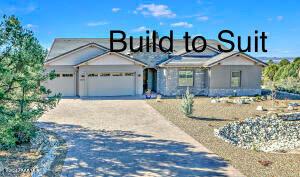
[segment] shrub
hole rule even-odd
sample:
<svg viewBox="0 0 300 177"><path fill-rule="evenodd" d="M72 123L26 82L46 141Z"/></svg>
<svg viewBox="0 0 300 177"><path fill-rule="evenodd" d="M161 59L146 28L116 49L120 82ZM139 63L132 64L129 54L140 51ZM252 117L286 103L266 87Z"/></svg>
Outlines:
<svg viewBox="0 0 300 177"><path fill-rule="evenodd" d="M184 115L188 117L192 115L193 113L193 109L194 99L193 101L194 95L191 94L189 90L189 88L187 88L186 92L182 97L182 106L181 104L182 111L184 114Z"/></svg>
<svg viewBox="0 0 300 177"><path fill-rule="evenodd" d="M9 119L7 122L3 122L0 126L0 148L3 149L7 149L12 148L23 143L27 143L30 142L30 139L35 136L36 132L36 128L34 125L31 121L25 121L21 119L17 118L13 119Z"/></svg>

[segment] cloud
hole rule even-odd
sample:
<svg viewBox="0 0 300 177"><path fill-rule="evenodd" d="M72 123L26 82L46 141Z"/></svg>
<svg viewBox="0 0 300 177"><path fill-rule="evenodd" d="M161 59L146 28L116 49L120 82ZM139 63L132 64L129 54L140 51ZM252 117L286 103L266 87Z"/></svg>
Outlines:
<svg viewBox="0 0 300 177"><path fill-rule="evenodd" d="M174 27L178 27L191 28L193 27L193 25L187 22L178 22L176 23L172 23L171 26Z"/></svg>
<svg viewBox="0 0 300 177"><path fill-rule="evenodd" d="M108 22L104 21L93 21L95 22L91 22L87 23L87 26L92 27L105 25L110 24Z"/></svg>
<svg viewBox="0 0 300 177"><path fill-rule="evenodd" d="M39 26L31 24L26 24L25 27L30 29L37 28Z"/></svg>
<svg viewBox="0 0 300 177"><path fill-rule="evenodd" d="M119 12L121 9L119 8L112 8L112 12L115 13Z"/></svg>
<svg viewBox="0 0 300 177"><path fill-rule="evenodd" d="M140 13L142 14L148 16L146 15L157 17L173 18L176 17L176 14L170 10L168 6L167 5L157 4L143 4L138 7L137 8L134 12L135 13L141 12Z"/></svg>
<svg viewBox="0 0 300 177"><path fill-rule="evenodd" d="M139 27L135 29L134 29L131 31L138 32L144 32L148 30L149 30L151 29L144 26L140 26L142 27Z"/></svg>
<svg viewBox="0 0 300 177"><path fill-rule="evenodd" d="M206 21L210 18L207 16L199 16L198 15L197 20L202 21Z"/></svg>
<svg viewBox="0 0 300 177"><path fill-rule="evenodd" d="M23 7L11 6L8 7L3 9L5 10L1 11L4 13L23 13L27 14L32 12L36 10L38 8L35 5L31 4L28 5Z"/></svg>
<svg viewBox="0 0 300 177"><path fill-rule="evenodd" d="M282 16L278 16L275 18L279 21L281 21L285 18Z"/></svg>

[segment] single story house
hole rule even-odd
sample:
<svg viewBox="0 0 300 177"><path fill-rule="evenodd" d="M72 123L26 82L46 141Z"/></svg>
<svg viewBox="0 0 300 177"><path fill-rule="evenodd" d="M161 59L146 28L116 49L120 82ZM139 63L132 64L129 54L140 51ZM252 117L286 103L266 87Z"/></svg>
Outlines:
<svg viewBox="0 0 300 177"><path fill-rule="evenodd" d="M261 95L261 72L266 63L244 53L236 52L222 53L217 49L218 41L214 40L208 40L206 51L199 53L185 51L185 42L182 40L174 40L174 51L171 53L165 53L159 50L157 45L157 52L143 52L131 53L129 50L125 52L119 53L110 52L109 48L110 44L109 38L56 38L53 43L45 61L45 69L47 73L55 69L57 77L53 80L43 83L54 93L60 93L64 96L77 96L81 97L92 96L111 96L142 95L145 91L149 89L154 92L167 96L183 95L188 86L194 95L218 96L239 95ZM138 43L140 39L134 39L134 45ZM169 43L162 43L167 47ZM197 45L201 48L201 42Z"/></svg>

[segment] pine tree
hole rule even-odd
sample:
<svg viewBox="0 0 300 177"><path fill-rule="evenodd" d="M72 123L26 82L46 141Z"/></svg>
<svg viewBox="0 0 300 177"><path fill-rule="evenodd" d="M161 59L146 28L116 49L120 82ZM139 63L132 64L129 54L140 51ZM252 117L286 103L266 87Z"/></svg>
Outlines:
<svg viewBox="0 0 300 177"><path fill-rule="evenodd" d="M49 79L54 79L55 75L54 71L48 74L44 74L44 61L46 52L39 43L37 39L34 37L33 32L22 27L19 20L14 16L4 16L2 21L0 24L0 98L0 111L1 125L5 126L6 123L13 126L11 127L12 131L22 131L22 124L28 123L31 127L30 123L38 118L47 110L54 107L57 103L61 95L48 96L52 92L46 89L41 83ZM11 133L15 136L18 132ZM17 121L20 123L16 125Z"/></svg>

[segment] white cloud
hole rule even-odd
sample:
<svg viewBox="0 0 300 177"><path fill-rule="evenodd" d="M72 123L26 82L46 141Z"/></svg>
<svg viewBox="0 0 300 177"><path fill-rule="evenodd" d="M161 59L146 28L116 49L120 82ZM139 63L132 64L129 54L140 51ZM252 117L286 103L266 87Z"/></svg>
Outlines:
<svg viewBox="0 0 300 177"><path fill-rule="evenodd" d="M122 9L118 8L112 8L112 12L116 13L120 11Z"/></svg>
<svg viewBox="0 0 300 177"><path fill-rule="evenodd" d="M10 6L6 8L5 8L1 11L4 13L23 13L27 14L32 12L36 10L38 8L35 5L31 4L30 4L29 5L21 7L15 6Z"/></svg>
<svg viewBox="0 0 300 177"><path fill-rule="evenodd" d="M151 29L144 26L140 26L142 27L139 27L135 29L134 29L131 31L138 32L144 32L148 30L149 30Z"/></svg>
<svg viewBox="0 0 300 177"><path fill-rule="evenodd" d="M206 21L210 18L207 16L200 16L196 18L200 21Z"/></svg>
<svg viewBox="0 0 300 177"><path fill-rule="evenodd" d="M193 27L193 25L187 22L178 22L176 23L172 23L171 26L174 27L180 27L189 28Z"/></svg>
<svg viewBox="0 0 300 177"><path fill-rule="evenodd" d="M281 21L285 18L282 16L278 16L275 18L279 21Z"/></svg>
<svg viewBox="0 0 300 177"><path fill-rule="evenodd" d="M162 22L160 22L159 25L162 26L165 24Z"/></svg>
<svg viewBox="0 0 300 177"><path fill-rule="evenodd" d="M37 28L39 26L31 24L26 24L25 27L30 29Z"/></svg>
<svg viewBox="0 0 300 177"><path fill-rule="evenodd" d="M93 21L95 22L91 22L87 23L87 26L92 27L105 25L110 24L108 22L104 21Z"/></svg>
<svg viewBox="0 0 300 177"><path fill-rule="evenodd" d="M139 12L144 15L148 15L156 17L158 17L172 18L176 17L176 14L170 10L168 6L167 5L157 4L143 4L136 8L136 13Z"/></svg>

